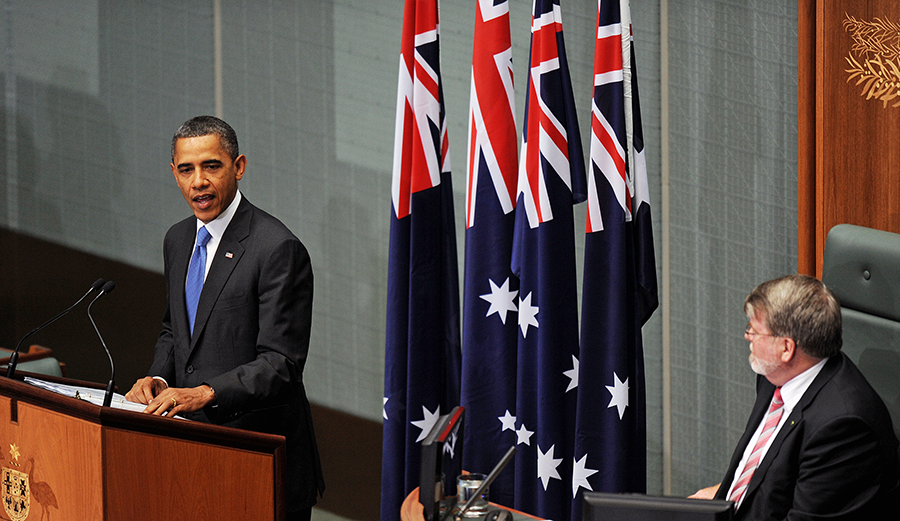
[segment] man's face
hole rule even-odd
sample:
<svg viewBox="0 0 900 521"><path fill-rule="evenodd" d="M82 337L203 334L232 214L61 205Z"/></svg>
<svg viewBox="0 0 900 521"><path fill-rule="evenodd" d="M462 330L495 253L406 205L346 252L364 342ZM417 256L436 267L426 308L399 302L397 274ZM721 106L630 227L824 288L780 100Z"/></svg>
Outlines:
<svg viewBox="0 0 900 521"><path fill-rule="evenodd" d="M238 189L238 181L242 178L246 165L246 159L242 154L233 160L222 145L218 135L207 135L198 137L181 138L176 141L173 162L170 166L181 191L196 217L205 223L212 221L233 201Z"/></svg>
<svg viewBox="0 0 900 521"><path fill-rule="evenodd" d="M754 372L763 376L770 376L782 366L781 351L779 348L779 341L781 337L774 336L762 320L752 317L744 336L750 343L750 350L749 361Z"/></svg>

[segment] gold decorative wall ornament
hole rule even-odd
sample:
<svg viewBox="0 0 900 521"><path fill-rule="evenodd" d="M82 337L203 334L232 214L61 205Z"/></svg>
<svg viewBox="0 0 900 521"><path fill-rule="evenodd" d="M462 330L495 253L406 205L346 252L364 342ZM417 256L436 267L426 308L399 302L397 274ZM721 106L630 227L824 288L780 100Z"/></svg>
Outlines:
<svg viewBox="0 0 900 521"><path fill-rule="evenodd" d="M892 107L900 107L900 25L886 19L876 18L871 22L860 20L847 14L842 27L851 34L853 42L849 56L845 58L852 68L846 70L849 75L847 82L857 78L856 85L862 85L862 94L867 100L874 99L881 100L885 108L893 101Z"/></svg>

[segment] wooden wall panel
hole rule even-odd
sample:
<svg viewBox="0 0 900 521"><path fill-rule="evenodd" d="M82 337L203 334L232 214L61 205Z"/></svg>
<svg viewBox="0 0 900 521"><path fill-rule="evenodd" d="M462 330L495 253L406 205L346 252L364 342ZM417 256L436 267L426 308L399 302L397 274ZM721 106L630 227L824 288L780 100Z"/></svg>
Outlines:
<svg viewBox="0 0 900 521"><path fill-rule="evenodd" d="M800 198L805 200L798 204L800 237L799 242L800 271L810 272L810 258L815 257L815 274L821 276L822 254L827 233L835 224L848 223L900 233L900 106L894 107L900 98L885 103L879 99L864 95L868 79L859 85L848 70L854 68L847 58L852 57L866 68L867 74L879 72L882 64L890 71L890 63L900 67L900 41L895 31L886 31L881 38L876 27L867 27L882 20L900 24L900 3L888 0L845 0L824 2L800 1L798 69L799 76L798 109L798 173ZM858 20L869 30L864 39L868 41L881 40L868 54L854 47L853 28L844 27L849 17ZM811 65L809 51L815 48L815 63ZM810 219L814 220L814 238L810 233ZM814 113L810 106L810 97L814 91ZM810 154L810 146L815 148L814 158ZM808 197L814 198L811 211ZM810 182L816 188L813 196Z"/></svg>
<svg viewBox="0 0 900 521"><path fill-rule="evenodd" d="M810 275L816 274L816 147L816 12L816 0L799 0L798 19L798 203L798 272Z"/></svg>

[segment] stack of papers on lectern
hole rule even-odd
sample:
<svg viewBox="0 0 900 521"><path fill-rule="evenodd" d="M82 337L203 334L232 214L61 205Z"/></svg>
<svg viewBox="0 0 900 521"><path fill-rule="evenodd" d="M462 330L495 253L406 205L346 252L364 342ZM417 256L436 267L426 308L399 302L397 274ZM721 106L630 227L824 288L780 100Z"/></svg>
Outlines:
<svg viewBox="0 0 900 521"><path fill-rule="evenodd" d="M87 401L96 405L102 405L104 399L105 391L100 389L69 385L52 383L42 380L30 377L25 377L24 380L28 384L66 396ZM141 412L146 408L146 405L128 401L123 395L114 392L110 406L114 408L132 411Z"/></svg>

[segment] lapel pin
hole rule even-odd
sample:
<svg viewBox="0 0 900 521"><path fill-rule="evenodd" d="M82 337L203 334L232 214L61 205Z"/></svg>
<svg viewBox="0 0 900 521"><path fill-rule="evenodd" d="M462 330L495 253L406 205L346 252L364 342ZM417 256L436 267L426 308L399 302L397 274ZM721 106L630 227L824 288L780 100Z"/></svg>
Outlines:
<svg viewBox="0 0 900 521"><path fill-rule="evenodd" d="M226 252L224 257L230 259L233 258L233 253L231 252Z"/></svg>

